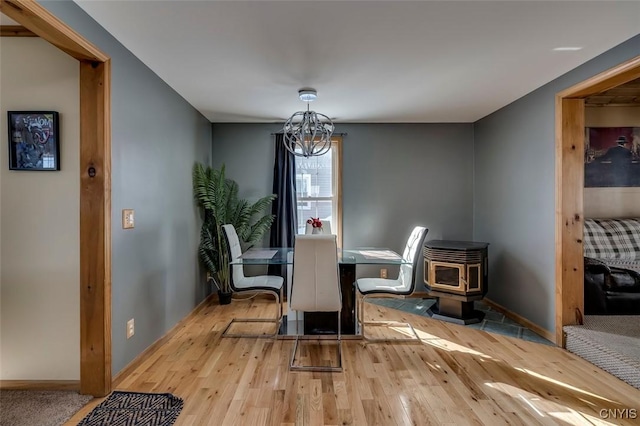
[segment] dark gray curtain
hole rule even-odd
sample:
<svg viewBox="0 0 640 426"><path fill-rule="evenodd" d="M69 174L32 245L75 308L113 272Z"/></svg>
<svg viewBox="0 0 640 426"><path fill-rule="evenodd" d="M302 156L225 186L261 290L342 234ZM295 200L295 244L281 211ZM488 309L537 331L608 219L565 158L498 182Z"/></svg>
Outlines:
<svg viewBox="0 0 640 426"><path fill-rule="evenodd" d="M272 204L272 213L276 216L271 228L270 241L270 247L293 247L294 243L294 237L297 231L296 185L295 166L295 156L287 150L283 142L284 135L279 133L275 135L275 158L273 180L273 192L278 196ZM269 265L269 274L274 275L279 275L286 279L286 265Z"/></svg>

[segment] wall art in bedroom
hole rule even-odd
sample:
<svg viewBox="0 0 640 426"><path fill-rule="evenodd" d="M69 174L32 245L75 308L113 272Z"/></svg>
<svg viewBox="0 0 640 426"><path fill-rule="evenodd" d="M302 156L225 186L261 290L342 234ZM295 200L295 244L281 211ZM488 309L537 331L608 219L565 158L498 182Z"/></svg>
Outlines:
<svg viewBox="0 0 640 426"><path fill-rule="evenodd" d="M591 127L586 129L585 136L585 187L640 187L640 127Z"/></svg>
<svg viewBox="0 0 640 426"><path fill-rule="evenodd" d="M9 145L9 166L11 170L54 171L60 169L59 115L56 111L8 111Z"/></svg>

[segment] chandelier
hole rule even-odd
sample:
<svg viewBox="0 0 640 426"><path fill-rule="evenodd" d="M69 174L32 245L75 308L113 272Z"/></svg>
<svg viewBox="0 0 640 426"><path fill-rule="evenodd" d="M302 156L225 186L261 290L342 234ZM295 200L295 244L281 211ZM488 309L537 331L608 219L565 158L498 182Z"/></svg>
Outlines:
<svg viewBox="0 0 640 426"><path fill-rule="evenodd" d="M317 92L313 89L301 89L298 93L300 100L307 102L307 110L295 112L285 123L283 129L285 147L294 155L303 157L318 156L325 154L331 147L331 137L335 127L331 119L325 115L309 110L309 103L317 98Z"/></svg>

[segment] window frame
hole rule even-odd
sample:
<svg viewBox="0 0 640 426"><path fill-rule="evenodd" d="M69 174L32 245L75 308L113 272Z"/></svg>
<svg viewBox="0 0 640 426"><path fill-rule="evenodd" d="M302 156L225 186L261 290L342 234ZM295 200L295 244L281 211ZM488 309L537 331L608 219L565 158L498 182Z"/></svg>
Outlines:
<svg viewBox="0 0 640 426"><path fill-rule="evenodd" d="M342 136L332 136L331 140L332 162L332 178L334 194L332 197L321 196L311 197L296 197L296 210L298 210L299 203L310 201L331 201L335 200L336 206L336 217L332 219L331 223L332 231L336 234L337 246L342 247ZM296 175L298 172L296 163Z"/></svg>

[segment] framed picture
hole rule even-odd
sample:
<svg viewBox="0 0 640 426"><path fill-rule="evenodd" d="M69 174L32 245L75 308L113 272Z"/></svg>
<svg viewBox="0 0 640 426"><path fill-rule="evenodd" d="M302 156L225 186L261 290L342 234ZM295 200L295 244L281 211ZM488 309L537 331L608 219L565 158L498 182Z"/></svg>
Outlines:
<svg viewBox="0 0 640 426"><path fill-rule="evenodd" d="M52 111L8 111L9 155L9 166L11 170L55 171L60 169L59 124L58 112Z"/></svg>
<svg viewBox="0 0 640 426"><path fill-rule="evenodd" d="M585 130L585 187L640 187L640 127L592 127Z"/></svg>

